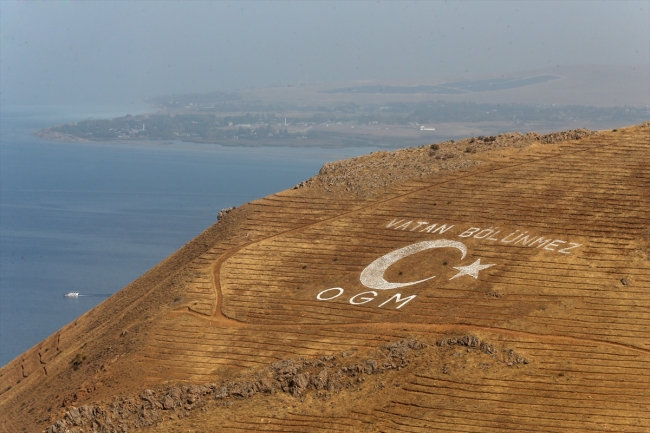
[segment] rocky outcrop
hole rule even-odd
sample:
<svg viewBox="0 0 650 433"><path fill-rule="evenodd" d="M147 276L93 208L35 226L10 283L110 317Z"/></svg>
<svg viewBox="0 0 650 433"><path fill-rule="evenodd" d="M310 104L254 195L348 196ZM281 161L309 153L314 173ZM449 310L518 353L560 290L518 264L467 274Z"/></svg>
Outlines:
<svg viewBox="0 0 650 433"><path fill-rule="evenodd" d="M265 370L257 373L255 380L225 380L220 383L189 386L177 386L154 390L147 389L135 397L127 397L115 398L112 402L105 404L93 404L80 407L73 407L66 412L63 418L47 428L46 433L121 433L129 430L153 425L166 419L187 417L193 409L200 408L207 409L206 404L207 399L218 400L218 406L231 406L231 400L252 398L258 394L267 395L283 392L299 399L306 391L336 391L358 384L364 375L380 374L390 370L399 370L410 364L409 353L425 349L428 345L416 339L398 341L384 346L380 350L383 359L365 359L355 363L345 363L346 358L351 356L351 352L343 352L335 356L323 356L317 359L282 360L275 363Z"/></svg>
<svg viewBox="0 0 650 433"><path fill-rule="evenodd" d="M219 212L217 216L217 221L221 221L226 215L232 212L235 208L236 207L226 207L228 208L224 208L220 211Z"/></svg>
<svg viewBox="0 0 650 433"><path fill-rule="evenodd" d="M467 335L459 338L452 338L440 340L436 342L436 345L440 347L457 346L465 347L478 350L489 355L498 355L498 350L493 345L488 343L473 335ZM500 360L508 366L511 366L515 364L529 364L529 361L522 356L511 349L502 349Z"/></svg>
<svg viewBox="0 0 650 433"><path fill-rule="evenodd" d="M490 136L478 136L457 141L451 140L424 146L402 149L390 152L381 151L350 159L326 163L316 177L300 183L294 188L315 187L328 191L341 190L355 193L361 196L370 197L386 188L406 181L433 175L438 172L462 169L479 163L472 155L493 150L526 147L536 143L543 144L551 144L569 140L578 140L599 133L586 129L573 130L543 134L532 132L524 134L516 132Z"/></svg>
<svg viewBox="0 0 650 433"><path fill-rule="evenodd" d="M319 397L327 399L329 393L337 393L346 388L358 388L365 380L365 376L383 374L389 371L399 371L409 366L414 358L430 347L427 343L415 338L396 341L382 346L377 352L375 357L368 358L360 357L355 350L313 359L287 359L276 362L265 369L254 373L250 379L225 380L220 383L188 386L172 386L155 390L146 389L137 396L115 398L109 403L101 403L70 408L63 418L47 428L46 433L120 433L143 427L151 426L168 419L179 419L189 416L194 409L211 410L231 406L233 401L251 398L258 395L267 396L282 393L301 399L308 392L316 392ZM524 358L510 349L497 350L495 346L472 335L438 340L435 345L442 349L458 346L478 350L508 365L530 363Z"/></svg>

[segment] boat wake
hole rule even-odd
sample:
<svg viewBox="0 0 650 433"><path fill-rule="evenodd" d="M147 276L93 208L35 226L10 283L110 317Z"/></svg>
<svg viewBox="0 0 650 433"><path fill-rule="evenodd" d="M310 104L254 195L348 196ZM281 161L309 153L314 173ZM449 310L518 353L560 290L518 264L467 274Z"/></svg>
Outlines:
<svg viewBox="0 0 650 433"><path fill-rule="evenodd" d="M87 297L104 297L106 298L112 296L112 294L81 294L78 292L76 292L72 291L74 292L69 292L66 294L64 294L64 297L72 298Z"/></svg>

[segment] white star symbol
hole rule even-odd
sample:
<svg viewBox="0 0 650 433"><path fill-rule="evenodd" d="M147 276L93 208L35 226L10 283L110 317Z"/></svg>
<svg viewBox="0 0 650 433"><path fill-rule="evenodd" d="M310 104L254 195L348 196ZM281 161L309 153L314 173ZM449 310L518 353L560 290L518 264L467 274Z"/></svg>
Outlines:
<svg viewBox="0 0 650 433"><path fill-rule="evenodd" d="M471 265L465 266L453 267L461 272L450 278L450 280L464 275L469 275L477 279L479 271L495 265L493 264L480 265L480 258L473 263Z"/></svg>

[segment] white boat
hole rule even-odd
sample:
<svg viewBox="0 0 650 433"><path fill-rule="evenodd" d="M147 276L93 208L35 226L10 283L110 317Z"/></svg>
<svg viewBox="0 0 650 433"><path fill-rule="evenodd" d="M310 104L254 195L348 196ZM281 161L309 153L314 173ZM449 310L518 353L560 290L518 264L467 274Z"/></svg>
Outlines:
<svg viewBox="0 0 650 433"><path fill-rule="evenodd" d="M71 292L70 292L64 295L66 297L79 297L79 292L73 291Z"/></svg>

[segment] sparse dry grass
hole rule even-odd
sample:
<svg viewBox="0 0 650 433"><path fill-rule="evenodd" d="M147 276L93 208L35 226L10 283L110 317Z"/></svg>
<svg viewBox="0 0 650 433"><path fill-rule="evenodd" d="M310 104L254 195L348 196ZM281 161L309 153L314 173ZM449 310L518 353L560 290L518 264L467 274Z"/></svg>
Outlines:
<svg viewBox="0 0 650 433"><path fill-rule="evenodd" d="M320 174L300 188L285 191L240 207L128 287L0 370L0 431L42 431L77 406L110 409L114 396L140 414L147 412L143 391L151 388L164 407L163 393L184 386L216 384L227 389L220 399L206 392L200 404L156 409L161 422L142 431L170 432L245 431L541 431L650 431L650 343L650 219L650 127L645 125L563 141L573 135L559 136L554 144L520 135L471 142L467 140L362 157L325 166ZM406 258L385 270L388 281L405 282L436 276L433 280L396 290L404 296L417 295L398 310L396 302L379 306L396 292L378 290L368 303L351 305L352 296L370 290L358 280L362 270L380 256L419 241L444 239L462 242L468 249L464 260L456 249L426 251ZM345 370L339 386L318 388L317 381L297 394L291 390L327 367L334 371L389 357L396 365L377 374ZM290 359L306 377L288 376L287 392L243 394L236 390L267 376L279 362ZM424 342L427 346L400 354L384 347L400 340ZM491 266L472 276L451 277L478 259ZM328 301L317 300L318 293L333 286L345 289L341 296ZM316 360L337 355L336 365L318 365ZM433 224L452 226L442 233L425 230ZM471 229L492 230L490 235L466 234ZM550 242L529 245L541 236ZM78 354L87 356L73 369ZM579 243L565 254L560 249Z"/></svg>

